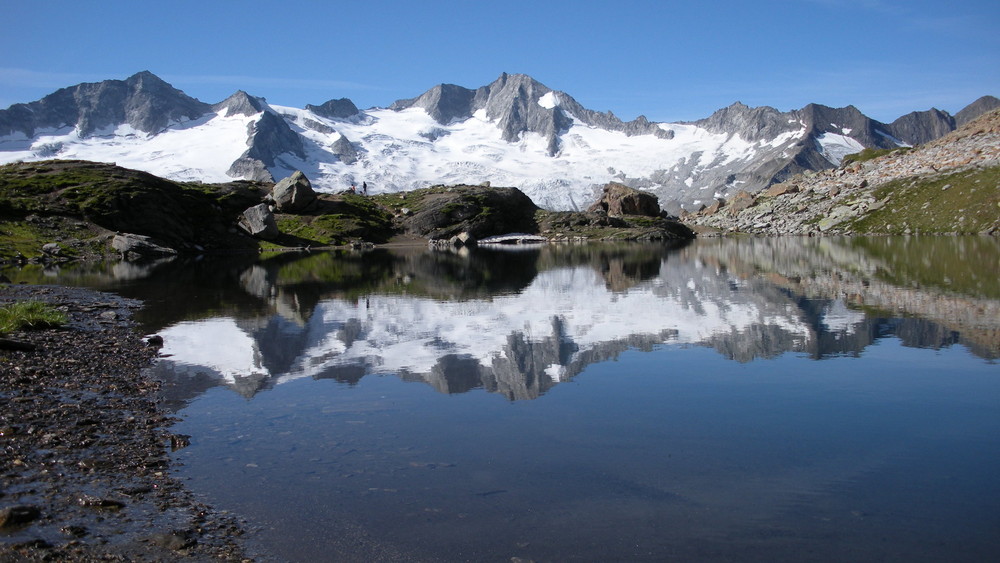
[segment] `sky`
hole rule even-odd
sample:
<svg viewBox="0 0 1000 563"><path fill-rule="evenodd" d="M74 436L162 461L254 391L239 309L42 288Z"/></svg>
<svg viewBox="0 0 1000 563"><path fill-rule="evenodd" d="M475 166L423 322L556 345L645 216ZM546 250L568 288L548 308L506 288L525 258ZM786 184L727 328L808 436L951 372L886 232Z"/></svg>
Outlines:
<svg viewBox="0 0 1000 563"><path fill-rule="evenodd" d="M1000 3L996 0L785 0L741 1L605 0L545 1L500 0L489 2L429 0L300 1L215 0L156 2L76 0L7 0L0 11L0 108L38 100L60 88L86 82L121 79L147 69L201 102L216 103L241 89L274 105L299 107L347 97L362 110L417 96L438 84L449 83L472 89L492 83L502 72L528 74L550 88L568 93L585 107L630 120L640 115L661 122L698 120L737 101L752 106L770 106L786 112L813 102L833 107L855 106L868 116L887 123L904 114L933 107L954 113L983 95L1000 95Z"/></svg>

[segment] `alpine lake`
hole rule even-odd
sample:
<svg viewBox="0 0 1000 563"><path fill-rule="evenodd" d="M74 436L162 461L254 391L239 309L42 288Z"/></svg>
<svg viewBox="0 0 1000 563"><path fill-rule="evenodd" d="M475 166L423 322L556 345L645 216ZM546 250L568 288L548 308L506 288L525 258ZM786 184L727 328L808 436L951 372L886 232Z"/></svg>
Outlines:
<svg viewBox="0 0 1000 563"><path fill-rule="evenodd" d="M309 561L988 561L1000 551L1000 238L985 237L709 238L682 245L600 244L431 251L424 247L176 259L162 262L33 266L1 271L16 282L85 286L141 299L147 304L135 317L143 333L162 335L165 344L150 376L164 381L164 399L180 420L171 431L190 436L190 445L174 452L173 472L210 505L244 516L253 528L248 540L267 560Z"/></svg>

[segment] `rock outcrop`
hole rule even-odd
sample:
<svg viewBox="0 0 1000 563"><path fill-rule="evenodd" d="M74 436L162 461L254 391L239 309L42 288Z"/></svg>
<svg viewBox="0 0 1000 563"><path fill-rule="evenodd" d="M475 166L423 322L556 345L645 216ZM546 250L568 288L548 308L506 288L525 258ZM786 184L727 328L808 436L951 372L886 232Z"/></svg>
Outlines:
<svg viewBox="0 0 1000 563"><path fill-rule="evenodd" d="M603 189L603 194L599 201L589 207L588 212L604 212L610 217L619 217L627 215L654 217L660 216L661 210L656 196L647 192L643 192L615 182L606 185Z"/></svg>
<svg viewBox="0 0 1000 563"><path fill-rule="evenodd" d="M313 189L309 180L301 171L295 171L293 174L283 179L274 186L270 195L276 206L277 211L283 213L299 213L309 208L317 199L317 195Z"/></svg>
<svg viewBox="0 0 1000 563"><path fill-rule="evenodd" d="M273 214L266 203L262 203L249 208L243 212L238 221L239 227L252 236L259 239L270 240L277 238L280 233Z"/></svg>
<svg viewBox="0 0 1000 563"><path fill-rule="evenodd" d="M315 114L324 117L332 119L345 119L360 114L359 110L351 100L346 98L332 99L318 106L307 104L304 109L311 111Z"/></svg>
<svg viewBox="0 0 1000 563"><path fill-rule="evenodd" d="M476 239L512 232L535 232L537 228L533 219L537 207L527 196L515 188L489 188L478 186L433 187L424 198L419 209L401 219L402 224L408 232L432 239L446 239L466 232Z"/></svg>

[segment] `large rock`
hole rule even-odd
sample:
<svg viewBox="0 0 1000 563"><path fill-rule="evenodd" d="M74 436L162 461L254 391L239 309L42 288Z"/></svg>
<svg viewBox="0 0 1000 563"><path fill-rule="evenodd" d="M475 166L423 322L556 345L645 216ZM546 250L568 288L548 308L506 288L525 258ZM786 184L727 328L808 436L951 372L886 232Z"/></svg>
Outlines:
<svg viewBox="0 0 1000 563"><path fill-rule="evenodd" d="M589 208L587 212L596 212L603 211L610 217L620 217L626 215L634 215L656 217L660 215L661 211L657 197L652 194L634 189L619 183L612 183L605 185L601 199Z"/></svg>
<svg viewBox="0 0 1000 563"><path fill-rule="evenodd" d="M150 237L131 233L119 233L114 236L111 241L111 247L121 253L122 258L132 260L150 257L169 256L176 255L177 251L169 247L160 244Z"/></svg>
<svg viewBox="0 0 1000 563"><path fill-rule="evenodd" d="M286 213L296 213L306 210L317 198L309 180L300 170L295 172L277 183L272 190L271 197L275 204L278 211Z"/></svg>
<svg viewBox="0 0 1000 563"><path fill-rule="evenodd" d="M274 216L269 207L266 203L261 203L244 211L240 217L238 224L242 229L254 237L266 240L274 240L280 233L275 221Z"/></svg>
<svg viewBox="0 0 1000 563"><path fill-rule="evenodd" d="M426 195L421 202L418 210L402 218L403 226L408 232L432 239L446 239L465 232L475 239L514 232L538 232L534 217L537 207L526 195L516 188L494 188L462 185L449 187L439 187Z"/></svg>

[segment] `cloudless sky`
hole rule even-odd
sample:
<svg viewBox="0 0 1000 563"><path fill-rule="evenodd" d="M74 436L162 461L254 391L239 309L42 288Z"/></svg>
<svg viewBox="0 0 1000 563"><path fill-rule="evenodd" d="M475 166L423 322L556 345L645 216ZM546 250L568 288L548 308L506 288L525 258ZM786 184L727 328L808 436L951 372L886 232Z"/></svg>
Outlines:
<svg viewBox="0 0 1000 563"><path fill-rule="evenodd" d="M626 121L641 115L655 121L696 120L736 101L788 111L813 102L835 107L854 105L870 117L888 122L904 114L933 107L955 113L984 94L1000 96L1000 0L767 0L763 1L583 0L501 0L480 2L432 0L283 1L173 0L169 2L60 0L6 0L0 10L0 107L37 100L64 86L127 77L147 69L189 95L209 103L219 102L240 88L275 105L300 107L346 96L362 109L414 97L442 82L473 88L489 84L503 72L527 74L551 88L566 92L587 108L613 112Z"/></svg>

